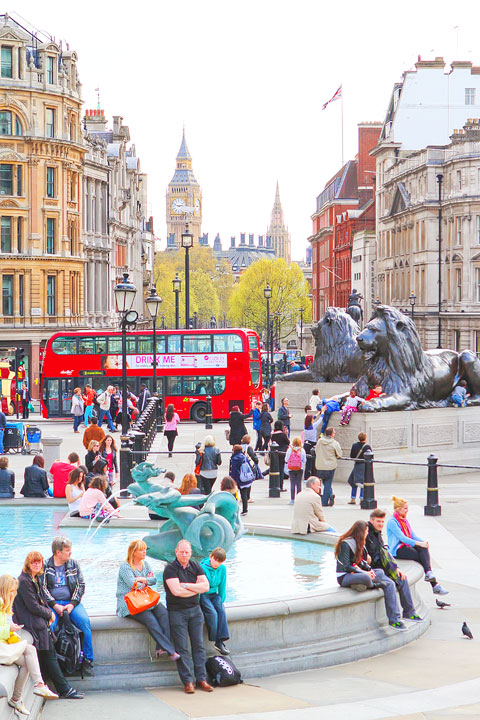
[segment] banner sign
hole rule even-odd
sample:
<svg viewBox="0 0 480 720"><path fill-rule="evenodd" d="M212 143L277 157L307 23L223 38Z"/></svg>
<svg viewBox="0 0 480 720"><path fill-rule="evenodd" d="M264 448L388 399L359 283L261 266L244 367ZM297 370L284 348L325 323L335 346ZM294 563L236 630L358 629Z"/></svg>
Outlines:
<svg viewBox="0 0 480 720"><path fill-rule="evenodd" d="M190 369L195 370L202 369L223 368L227 367L227 353L210 353L208 354L157 354L157 369ZM151 370L153 362L153 354L127 354L127 369L146 370ZM102 368L107 370L122 369L122 355L107 355L102 358Z"/></svg>

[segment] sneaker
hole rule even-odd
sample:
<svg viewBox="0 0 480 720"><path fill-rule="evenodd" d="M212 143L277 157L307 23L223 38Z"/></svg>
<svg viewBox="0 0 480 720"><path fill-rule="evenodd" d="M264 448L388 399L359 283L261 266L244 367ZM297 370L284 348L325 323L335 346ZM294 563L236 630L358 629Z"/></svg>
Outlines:
<svg viewBox="0 0 480 720"><path fill-rule="evenodd" d="M294 505L294 500L291 499L288 503L290 505Z"/></svg>
<svg viewBox="0 0 480 720"><path fill-rule="evenodd" d="M241 514L240 512L241 516L246 516L247 514L247 512L241 512Z"/></svg>
<svg viewBox="0 0 480 720"><path fill-rule="evenodd" d="M436 594L441 595L445 595L449 593L449 591L448 591L442 587L438 582L433 588L433 593Z"/></svg>
<svg viewBox="0 0 480 720"><path fill-rule="evenodd" d="M408 615L404 614L403 617L405 619L416 622L423 622L425 618L421 618L418 614L414 613L412 615Z"/></svg>
<svg viewBox="0 0 480 720"><path fill-rule="evenodd" d="M42 697L47 700L58 699L59 696L51 691L45 683L41 683L34 686L33 691L34 694Z"/></svg>
<svg viewBox="0 0 480 720"><path fill-rule="evenodd" d="M214 643L214 648L222 655L228 655L231 653L230 652L222 641L217 641L219 642Z"/></svg>
<svg viewBox="0 0 480 720"><path fill-rule="evenodd" d="M82 665L82 671L84 676L91 677L95 676L95 673L93 667L93 661L84 658Z"/></svg>
<svg viewBox="0 0 480 720"><path fill-rule="evenodd" d="M431 580L435 580L435 577L433 572L432 571L428 571L425 575L424 579L426 582L430 582Z"/></svg>
<svg viewBox="0 0 480 720"><path fill-rule="evenodd" d="M387 582L383 581L374 581L373 584L373 589L380 589L385 590L387 586Z"/></svg>
<svg viewBox="0 0 480 720"><path fill-rule="evenodd" d="M334 506L335 498L335 494L332 494L329 499L328 501L328 505L329 507L333 507Z"/></svg>
<svg viewBox="0 0 480 720"><path fill-rule="evenodd" d="M351 505L355 505L356 504L356 500L355 498L351 498L348 502L347 504Z"/></svg>
<svg viewBox="0 0 480 720"><path fill-rule="evenodd" d="M82 699L84 698L84 694L71 687L67 692L66 694L60 696L61 699Z"/></svg>
<svg viewBox="0 0 480 720"><path fill-rule="evenodd" d="M397 621L399 622L389 622L389 626L396 630L404 631L407 630L407 626L401 621Z"/></svg>
<svg viewBox="0 0 480 720"><path fill-rule="evenodd" d="M22 700L21 699L17 701L16 701L12 699L8 700L8 705L14 709L17 712L26 716L30 715L30 711L26 708Z"/></svg>

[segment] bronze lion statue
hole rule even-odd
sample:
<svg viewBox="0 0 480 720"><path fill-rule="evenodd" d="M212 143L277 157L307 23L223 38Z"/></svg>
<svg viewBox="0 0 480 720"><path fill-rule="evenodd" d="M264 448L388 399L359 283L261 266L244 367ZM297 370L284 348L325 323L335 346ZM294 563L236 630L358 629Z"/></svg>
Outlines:
<svg viewBox="0 0 480 720"><path fill-rule="evenodd" d="M415 325L409 317L393 307L378 305L368 323L356 339L364 359L364 373L355 384L358 394L365 397L371 387L381 385L385 396L373 399L361 407L364 411L387 410L412 410L420 408L441 407L446 406L448 397L461 379L466 380L471 396L471 402L478 404L480 400L480 362L474 353L468 350L459 353L445 349L423 351Z"/></svg>
<svg viewBox="0 0 480 720"><path fill-rule="evenodd" d="M360 328L350 315L338 308L330 307L326 311L322 320L312 327L312 333L314 337L316 347L314 360L308 370L285 374L279 378L283 381L338 382L354 382L363 373L363 363L362 354L356 341Z"/></svg>

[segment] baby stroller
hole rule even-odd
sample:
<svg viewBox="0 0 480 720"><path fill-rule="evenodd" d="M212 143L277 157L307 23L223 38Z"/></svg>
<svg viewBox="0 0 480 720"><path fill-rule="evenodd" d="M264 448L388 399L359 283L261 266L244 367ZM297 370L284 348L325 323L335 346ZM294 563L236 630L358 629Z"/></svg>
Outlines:
<svg viewBox="0 0 480 720"><path fill-rule="evenodd" d="M22 450L22 454L30 454L32 453L37 454L41 452L41 447L40 443L41 439L41 431L38 426L25 424L24 445Z"/></svg>

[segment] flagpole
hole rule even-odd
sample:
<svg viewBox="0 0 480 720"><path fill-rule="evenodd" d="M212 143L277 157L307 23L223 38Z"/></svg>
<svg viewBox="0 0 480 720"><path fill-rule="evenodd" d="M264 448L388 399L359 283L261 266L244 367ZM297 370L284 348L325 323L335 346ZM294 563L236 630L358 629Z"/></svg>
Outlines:
<svg viewBox="0 0 480 720"><path fill-rule="evenodd" d="M344 162L344 130L343 109L343 86L341 86L341 164L343 168Z"/></svg>

